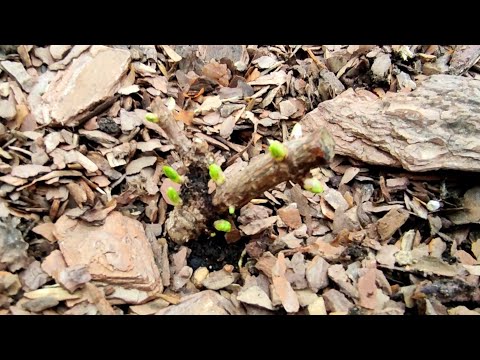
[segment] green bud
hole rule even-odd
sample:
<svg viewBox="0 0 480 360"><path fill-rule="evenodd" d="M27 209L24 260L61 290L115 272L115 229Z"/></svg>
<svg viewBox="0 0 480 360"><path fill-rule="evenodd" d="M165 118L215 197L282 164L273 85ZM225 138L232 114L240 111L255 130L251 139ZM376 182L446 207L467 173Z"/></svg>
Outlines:
<svg viewBox="0 0 480 360"><path fill-rule="evenodd" d="M211 232L210 235L210 237L215 237L216 235L216 233L215 232Z"/></svg>
<svg viewBox="0 0 480 360"><path fill-rule="evenodd" d="M210 176L214 182L218 185L222 185L225 181L225 177L221 167L216 164L211 164L209 167L209 172Z"/></svg>
<svg viewBox="0 0 480 360"><path fill-rule="evenodd" d="M172 187L168 187L167 190L167 196L172 203L176 206L180 205L183 203L177 191Z"/></svg>
<svg viewBox="0 0 480 360"><path fill-rule="evenodd" d="M150 122L157 123L159 120L158 116L153 113L147 113L146 116L146 120Z"/></svg>
<svg viewBox="0 0 480 360"><path fill-rule="evenodd" d="M229 214L233 215L235 212L235 207L233 206L229 206Z"/></svg>
<svg viewBox="0 0 480 360"><path fill-rule="evenodd" d="M278 141L275 140L271 142L269 147L269 151L272 157L277 161L282 161L287 155L287 148L283 144Z"/></svg>
<svg viewBox="0 0 480 360"><path fill-rule="evenodd" d="M227 233L231 231L231 225L228 221L224 220L217 220L214 222L214 226L216 230L224 232L228 232Z"/></svg>
<svg viewBox="0 0 480 360"><path fill-rule="evenodd" d="M171 167L169 166L163 166L163 168L162 168L165 175L171 180L176 183L181 184L183 181L182 177Z"/></svg>
<svg viewBox="0 0 480 360"><path fill-rule="evenodd" d="M319 180L313 178L309 178L304 181L304 188L309 191L316 194L318 193L322 193L324 190Z"/></svg>

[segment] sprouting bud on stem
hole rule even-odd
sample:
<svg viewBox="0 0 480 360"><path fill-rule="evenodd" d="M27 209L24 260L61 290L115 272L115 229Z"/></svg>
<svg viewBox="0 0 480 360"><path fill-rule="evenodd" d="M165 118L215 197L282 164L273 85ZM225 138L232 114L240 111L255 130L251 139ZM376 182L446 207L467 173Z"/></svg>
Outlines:
<svg viewBox="0 0 480 360"><path fill-rule="evenodd" d="M319 180L313 178L309 178L304 181L304 188L309 191L316 194L321 193L324 191L324 190Z"/></svg>
<svg viewBox="0 0 480 360"><path fill-rule="evenodd" d="M235 212L235 207L233 206L229 206L229 214L233 215Z"/></svg>
<svg viewBox="0 0 480 360"><path fill-rule="evenodd" d="M227 233L231 231L231 224L226 220L217 220L214 222L214 226L216 230L224 232L228 232Z"/></svg>
<svg viewBox="0 0 480 360"><path fill-rule="evenodd" d="M283 144L278 141L275 140L270 143L269 147L269 151L272 157L277 161L282 161L287 155L287 148Z"/></svg>
<svg viewBox="0 0 480 360"><path fill-rule="evenodd" d="M225 176L221 168L216 164L211 164L209 167L209 174L213 181L218 185L222 185L225 181Z"/></svg>
<svg viewBox="0 0 480 360"><path fill-rule="evenodd" d="M183 202L178 193L173 187L168 187L167 190L167 196L174 206L177 206L182 205Z"/></svg>
<svg viewBox="0 0 480 360"><path fill-rule="evenodd" d="M157 115L153 113L147 113L146 116L146 120L150 122L157 123L158 123L159 119Z"/></svg>
<svg viewBox="0 0 480 360"><path fill-rule="evenodd" d="M174 182L179 184L183 183L183 178L178 174L176 170L169 166L163 166L163 168L162 168L164 173L168 178Z"/></svg>

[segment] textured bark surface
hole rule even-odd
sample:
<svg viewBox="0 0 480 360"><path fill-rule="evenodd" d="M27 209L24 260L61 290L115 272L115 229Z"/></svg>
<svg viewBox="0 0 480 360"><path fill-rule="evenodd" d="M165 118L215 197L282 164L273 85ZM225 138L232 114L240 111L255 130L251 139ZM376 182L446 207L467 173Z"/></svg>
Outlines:
<svg viewBox="0 0 480 360"><path fill-rule="evenodd" d="M288 156L281 162L275 161L268 152L253 159L247 167L235 173L229 175L225 183L217 188L212 200L207 191L209 177L207 167L198 162L190 167L188 175L190 183L182 187L181 197L185 200L183 206L178 207L171 212L166 222L166 229L171 239L180 244L196 239L206 229L209 222L220 214L225 213L230 205L239 208L254 198L260 196L267 190L282 182L289 180L298 180L307 174L310 169L326 163L332 159L334 155L333 151L334 145L332 138L323 128L318 130L300 139L284 143L288 150Z"/></svg>
<svg viewBox="0 0 480 360"><path fill-rule="evenodd" d="M202 144L192 143L178 127L171 113L157 98L152 104L151 109L159 118L158 126L163 130L179 152L185 164L188 168L186 183L182 186L181 195L183 205L175 208L170 214L165 224L168 234L173 241L180 244L196 239L206 230L208 223L218 215L227 211L229 206L241 207L257 196L261 196L263 192L282 182L289 180L298 180L307 174L310 169L326 163L332 159L334 155L333 151L334 145L333 140L326 130L319 129L300 139L294 140L285 144L288 150L288 156L282 162L277 162L267 153L254 158L246 168L234 174L230 174L225 184L217 188L213 198L208 194L208 184L209 178L208 171L207 150Z"/></svg>
<svg viewBox="0 0 480 360"><path fill-rule="evenodd" d="M450 64L449 73L453 75L460 75L471 68L480 58L480 45L458 45L451 59Z"/></svg>
<svg viewBox="0 0 480 360"><path fill-rule="evenodd" d="M123 215L119 212L112 212L107 217L104 224L97 227L93 227L82 221L71 219L65 215L55 222L54 234L58 241L60 249L68 266L87 265L89 272L94 280L120 285L129 288L155 292L162 291L163 287L158 269L155 264L153 253L142 225L139 221Z"/></svg>
<svg viewBox="0 0 480 360"><path fill-rule="evenodd" d="M213 205L221 212L226 211L230 205L239 208L254 198L278 184L285 181L290 180L296 181L304 176L313 168L328 163L333 157L334 142L328 132L323 129L317 129L316 131L300 139L291 141L285 144L288 150L288 154L285 160L279 162L274 160L269 153L264 154L253 159L246 168L229 175L224 185L220 186L216 191L213 200Z"/></svg>
<svg viewBox="0 0 480 360"><path fill-rule="evenodd" d="M121 87L124 76L128 70L130 62L130 52L125 50L111 48L98 45L94 45L77 58L64 70L55 73L47 72L39 77L28 98L29 106L38 124L43 124L76 126L109 107L113 103L116 93Z"/></svg>
<svg viewBox="0 0 480 360"><path fill-rule="evenodd" d="M301 121L304 132L314 131L320 127L325 127L333 137L336 144L335 149L336 153L358 159L370 164L400 167L412 171L425 171L441 169L449 169L469 171L480 171L480 87L480 81L451 75L433 75L418 85L417 89L409 93L388 93L382 100L371 92L361 89L356 91L349 89L334 99L321 103L318 108L306 115Z"/></svg>
<svg viewBox="0 0 480 360"><path fill-rule="evenodd" d="M157 115L159 120L158 124L164 131L170 140L182 157L186 157L189 153L191 149L192 145L190 141L186 136L180 129L177 124L172 114L168 109L163 103L161 99L158 97L151 103L151 109L153 113Z"/></svg>

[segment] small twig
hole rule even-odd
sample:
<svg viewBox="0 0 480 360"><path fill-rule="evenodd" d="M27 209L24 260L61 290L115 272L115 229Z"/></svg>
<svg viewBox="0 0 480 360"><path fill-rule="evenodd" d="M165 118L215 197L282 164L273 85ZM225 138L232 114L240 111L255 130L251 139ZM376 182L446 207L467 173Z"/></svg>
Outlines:
<svg viewBox="0 0 480 360"><path fill-rule="evenodd" d="M8 141L3 145L0 147L4 149L8 146L18 140L15 137L13 138Z"/></svg>
<svg viewBox="0 0 480 360"><path fill-rule="evenodd" d="M183 131L181 131L173 117L172 113L163 103L160 97L158 97L152 102L151 106L152 112L157 115L159 120L158 124L164 131L170 140L182 157L189 157L192 147L190 140L186 136Z"/></svg>
<svg viewBox="0 0 480 360"><path fill-rule="evenodd" d="M321 62L313 53L310 47L308 50L307 48L307 52L310 57L320 69L327 69L326 65Z"/></svg>
<svg viewBox="0 0 480 360"><path fill-rule="evenodd" d="M247 167L229 175L225 184L217 188L216 192L213 198L212 202L219 212L226 211L230 205L239 208L271 188L280 183L289 180L296 180L300 179L308 173L311 168L327 163L333 158L334 152L334 141L325 129L320 129L312 133L299 139L293 140L284 144L288 155L284 160L280 161L275 160L268 152L255 158L251 161Z"/></svg>
<svg viewBox="0 0 480 360"><path fill-rule="evenodd" d="M33 154L33 153L27 150L14 146L8 146L9 149L14 151L18 151L18 152L22 153L31 157Z"/></svg>
<svg viewBox="0 0 480 360"><path fill-rule="evenodd" d="M81 177L87 184L88 185L93 189L104 195L106 195L106 194L100 187L84 176L82 175Z"/></svg>
<svg viewBox="0 0 480 360"><path fill-rule="evenodd" d="M113 183L110 186L111 189L113 189L121 183L126 178L126 174L123 174L122 176Z"/></svg>

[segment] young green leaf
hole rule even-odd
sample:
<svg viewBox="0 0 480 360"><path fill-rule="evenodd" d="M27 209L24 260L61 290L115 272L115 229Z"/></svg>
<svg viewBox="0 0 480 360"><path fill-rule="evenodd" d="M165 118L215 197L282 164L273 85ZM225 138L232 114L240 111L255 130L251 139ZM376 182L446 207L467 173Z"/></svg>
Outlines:
<svg viewBox="0 0 480 360"><path fill-rule="evenodd" d="M165 175L171 180L176 183L177 183L181 184L183 181L182 177L171 167L169 166L163 166L163 168L162 168Z"/></svg>
<svg viewBox="0 0 480 360"><path fill-rule="evenodd" d="M209 167L209 172L210 176L214 182L218 185L222 185L225 181L225 177L221 167L216 164L211 164Z"/></svg>
<svg viewBox="0 0 480 360"><path fill-rule="evenodd" d="M150 122L157 123L159 121L158 116L153 113L147 113L146 116L146 120Z"/></svg>
<svg viewBox="0 0 480 360"><path fill-rule="evenodd" d="M235 207L233 206L229 206L229 214L233 215L235 212Z"/></svg>
<svg viewBox="0 0 480 360"><path fill-rule="evenodd" d="M287 155L287 148L283 144L278 141L275 140L270 143L269 147L269 151L272 157L277 161L282 161Z"/></svg>
<svg viewBox="0 0 480 360"><path fill-rule="evenodd" d="M216 230L224 232L230 232L231 230L231 224L226 220L217 220L214 222L214 226Z"/></svg>
<svg viewBox="0 0 480 360"><path fill-rule="evenodd" d="M172 203L175 205L173 206L178 206L182 204L183 202L178 193L173 187L168 187L167 190L167 196Z"/></svg>
<svg viewBox="0 0 480 360"><path fill-rule="evenodd" d="M318 193L322 193L324 190L319 180L313 178L309 178L304 181L304 188L309 191L316 194Z"/></svg>

